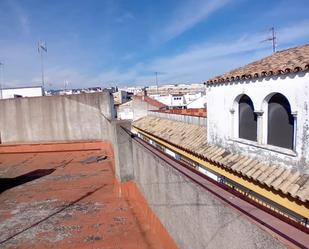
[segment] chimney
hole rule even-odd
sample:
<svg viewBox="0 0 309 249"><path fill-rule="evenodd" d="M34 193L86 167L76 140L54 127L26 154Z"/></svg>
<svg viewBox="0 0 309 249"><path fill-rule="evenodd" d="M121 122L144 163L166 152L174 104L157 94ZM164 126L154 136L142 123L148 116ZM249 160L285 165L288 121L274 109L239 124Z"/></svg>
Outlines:
<svg viewBox="0 0 309 249"><path fill-rule="evenodd" d="M146 88L147 87L143 88L142 92L143 90L142 100L146 99L145 98L146 95L147 97L147 92Z"/></svg>
<svg viewBox="0 0 309 249"><path fill-rule="evenodd" d="M143 96L147 96L147 91L146 87L144 88L143 89Z"/></svg>

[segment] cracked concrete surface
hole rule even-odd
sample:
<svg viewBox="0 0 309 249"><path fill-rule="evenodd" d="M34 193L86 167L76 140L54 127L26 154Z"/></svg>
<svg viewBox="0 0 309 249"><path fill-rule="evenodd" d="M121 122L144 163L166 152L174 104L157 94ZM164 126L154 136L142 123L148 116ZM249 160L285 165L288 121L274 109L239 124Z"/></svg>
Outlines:
<svg viewBox="0 0 309 249"><path fill-rule="evenodd" d="M100 142L97 149L56 152L22 153L0 153L0 188L0 248L120 248L177 248L174 242L158 221L154 222L155 217L151 212L146 202L133 183L119 184L114 177L113 154L109 147ZM98 157L103 160L91 160ZM160 229L159 237L156 229ZM84 164L87 160L92 162Z"/></svg>

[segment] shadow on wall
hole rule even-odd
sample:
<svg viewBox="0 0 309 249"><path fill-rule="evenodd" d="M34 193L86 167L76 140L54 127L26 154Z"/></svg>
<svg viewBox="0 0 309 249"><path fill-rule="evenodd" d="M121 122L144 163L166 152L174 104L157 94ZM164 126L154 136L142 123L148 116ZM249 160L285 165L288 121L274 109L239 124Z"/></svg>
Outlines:
<svg viewBox="0 0 309 249"><path fill-rule="evenodd" d="M38 169L17 177L13 178L0 178L0 194L5 191L9 189L13 188L26 183L32 181L50 174L54 172L57 169Z"/></svg>

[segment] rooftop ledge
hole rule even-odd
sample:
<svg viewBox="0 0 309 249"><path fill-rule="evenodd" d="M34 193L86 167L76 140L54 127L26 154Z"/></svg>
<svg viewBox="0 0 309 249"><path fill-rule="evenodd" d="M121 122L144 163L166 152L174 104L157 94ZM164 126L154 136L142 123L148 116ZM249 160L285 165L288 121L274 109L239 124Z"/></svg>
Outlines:
<svg viewBox="0 0 309 249"><path fill-rule="evenodd" d="M233 138L235 139L230 139L230 141L238 143L244 144L271 151L286 155L293 157L296 157L297 155L297 153L293 150L288 149L266 144L261 144L257 142L239 138Z"/></svg>

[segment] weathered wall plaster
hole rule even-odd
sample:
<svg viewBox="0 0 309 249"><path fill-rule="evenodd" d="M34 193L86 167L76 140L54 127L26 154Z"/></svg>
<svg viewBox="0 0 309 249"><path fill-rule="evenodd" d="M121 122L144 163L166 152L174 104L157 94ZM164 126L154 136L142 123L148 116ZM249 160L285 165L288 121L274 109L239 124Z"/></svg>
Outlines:
<svg viewBox="0 0 309 249"><path fill-rule="evenodd" d="M308 109L309 103L309 73L298 73L292 74L285 76L269 77L261 79L238 81L231 83L224 83L209 85L207 89L208 107L207 130L209 143L220 145L233 151L238 152L257 159L277 164L281 164L290 167L298 167L303 173L309 173L309 113ZM273 93L281 93L289 100L291 107L292 114L296 117L295 147L293 151L267 145L267 101ZM260 124L258 124L258 132L259 142L251 142L238 139L238 108L237 99L244 94L248 95L251 99L253 103L255 111L262 113Z"/></svg>

